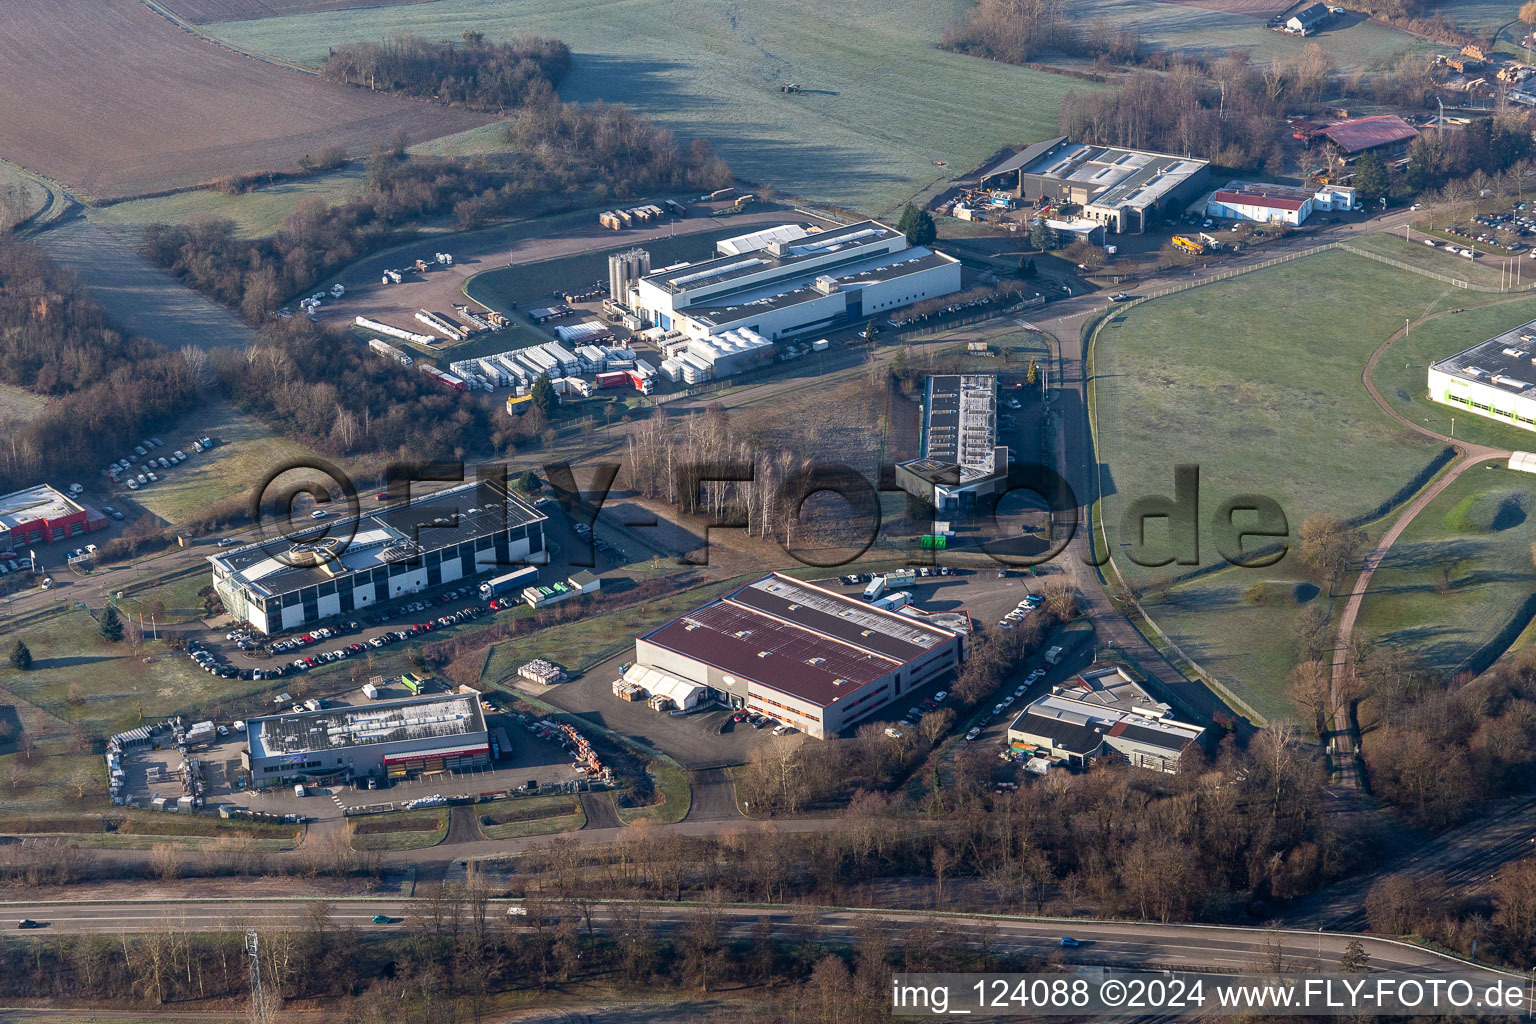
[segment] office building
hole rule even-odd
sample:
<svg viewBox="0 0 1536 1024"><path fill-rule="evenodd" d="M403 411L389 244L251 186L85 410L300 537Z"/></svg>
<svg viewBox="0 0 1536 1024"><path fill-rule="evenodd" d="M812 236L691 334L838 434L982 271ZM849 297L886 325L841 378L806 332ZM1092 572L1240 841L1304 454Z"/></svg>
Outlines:
<svg viewBox="0 0 1536 1024"><path fill-rule="evenodd" d="M1431 401L1526 430L1536 431L1536 321L1531 321L1433 364L1428 368L1428 390Z"/></svg>

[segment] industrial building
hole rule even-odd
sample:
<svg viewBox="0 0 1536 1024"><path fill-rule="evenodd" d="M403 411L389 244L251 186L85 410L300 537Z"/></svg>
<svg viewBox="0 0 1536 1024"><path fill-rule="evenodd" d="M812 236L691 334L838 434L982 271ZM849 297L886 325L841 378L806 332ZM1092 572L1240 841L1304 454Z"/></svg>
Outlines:
<svg viewBox="0 0 1536 1024"><path fill-rule="evenodd" d="M660 370L669 380L691 384L727 376L771 363L775 353L774 344L748 328L738 328L705 338L684 338L662 345L667 357L661 363Z"/></svg>
<svg viewBox="0 0 1536 1024"><path fill-rule="evenodd" d="M1171 774L1177 772L1182 754L1204 737L1204 728L1173 719L1169 705L1155 700L1122 667L1115 666L1084 672L1027 706L1007 729L1010 747L1019 754L1032 753L1081 768L1098 758L1109 758L1140 767Z"/></svg>
<svg viewBox="0 0 1536 1024"><path fill-rule="evenodd" d="M896 465L896 485L930 503L937 513L949 513L975 502L976 497L1005 489L1008 471L1009 449L996 443L997 392L994 374L930 376L924 390L921 457Z"/></svg>
<svg viewBox="0 0 1536 1024"><path fill-rule="evenodd" d="M1356 209L1355 191L1352 187L1327 185L1314 189L1272 184L1232 182L1208 196L1204 208L1205 217L1299 226L1315 211L1348 211Z"/></svg>
<svg viewBox="0 0 1536 1024"><path fill-rule="evenodd" d="M1329 140L1345 155L1351 157L1369 150L1377 150L1381 156L1396 156L1406 152L1408 143L1418 135L1417 130L1396 114L1387 114L1336 121L1320 129L1317 133Z"/></svg>
<svg viewBox="0 0 1536 1024"><path fill-rule="evenodd" d="M249 774L253 788L262 789L282 785L343 783L360 778L401 779L429 773L487 766L491 760L489 736L477 694L455 694L413 698L348 707L247 719L247 748L241 752L242 766Z"/></svg>
<svg viewBox="0 0 1536 1024"><path fill-rule="evenodd" d="M302 627L445 584L547 557L544 536L545 517L516 495L493 483L477 483L449 489L352 518L334 519L280 538L248 545L210 556L214 585L229 614L265 634Z"/></svg>
<svg viewBox="0 0 1536 1024"><path fill-rule="evenodd" d="M1075 143L1063 136L1029 146L981 173L980 182L984 187L993 179L1016 191L1021 200L1034 200L1040 205L1081 207L1081 217L1103 225L1106 231L1116 233L1141 233L1166 216L1175 216L1204 189L1208 176L1208 161L1122 148Z"/></svg>
<svg viewBox="0 0 1536 1024"><path fill-rule="evenodd" d="M874 314L960 290L962 272L958 260L927 248L908 246L904 234L872 220L799 236L769 237L759 247L655 272L641 278L634 288L635 312L664 330L697 339L745 329L773 341L863 320ZM751 235L731 240L733 249L756 244ZM777 228L756 234L771 235Z"/></svg>
<svg viewBox="0 0 1536 1024"><path fill-rule="evenodd" d="M97 510L88 508L48 485L43 484L0 497L0 550L18 550L24 546L60 541L109 526L108 518Z"/></svg>
<svg viewBox="0 0 1536 1024"><path fill-rule="evenodd" d="M649 251L639 248L634 248L623 252L614 253L609 256L609 294L613 301L628 306L632 306L630 292L640 279L651 271L651 257Z"/></svg>
<svg viewBox="0 0 1536 1024"><path fill-rule="evenodd" d="M962 658L962 637L916 613L908 615L873 607L859 600L775 572L745 585L636 639L634 660L623 680L669 696L684 710L712 700L767 715L818 739L850 728L893 701L958 669Z"/></svg>
<svg viewBox="0 0 1536 1024"><path fill-rule="evenodd" d="M1428 396L1435 402L1527 430L1536 431L1536 321L1531 321L1432 365L1428 369Z"/></svg>

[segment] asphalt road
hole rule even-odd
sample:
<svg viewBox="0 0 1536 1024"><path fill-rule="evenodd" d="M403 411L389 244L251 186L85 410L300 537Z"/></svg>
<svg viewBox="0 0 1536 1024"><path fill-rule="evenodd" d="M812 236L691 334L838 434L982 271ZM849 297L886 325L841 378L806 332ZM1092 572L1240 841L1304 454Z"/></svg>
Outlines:
<svg viewBox="0 0 1536 1024"><path fill-rule="evenodd" d="M825 939L856 942L859 925L874 916L901 931L948 921L994 935L993 947L1043 956L1058 956L1070 963L1131 968L1214 968L1233 971L1267 970L1277 949L1288 966L1298 971L1335 969L1349 941L1357 938L1369 955L1372 969L1427 975L1451 972L1499 977L1518 977L1413 945L1374 937L1325 932L1084 920L1069 921L981 915L947 915L924 912L865 912L831 907L820 911L816 924ZM51 933L114 934L174 929L184 931L310 928L313 900L230 900L3 903L9 918L46 922L48 927L20 935L45 936ZM397 931L424 923L427 901L394 899L330 900L327 915L332 926ZM731 906L720 909L728 931L743 936L765 915L786 935L799 928L793 916L802 909L781 905ZM638 910L662 934L693 919L696 911L684 903L638 903ZM593 910L594 927L603 927L614 919L612 905L598 904ZM546 915L578 916L579 910L550 904ZM1082 944L1064 956L1059 941L1068 934ZM501 920L506 901L494 901L491 916ZM373 924L375 914L389 917L388 924Z"/></svg>

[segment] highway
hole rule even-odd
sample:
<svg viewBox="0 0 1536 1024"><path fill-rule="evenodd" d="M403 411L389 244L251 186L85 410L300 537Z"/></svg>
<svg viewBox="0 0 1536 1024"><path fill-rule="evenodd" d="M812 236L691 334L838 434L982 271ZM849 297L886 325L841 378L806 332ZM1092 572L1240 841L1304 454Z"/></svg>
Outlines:
<svg viewBox="0 0 1536 1024"><path fill-rule="evenodd" d="M1063 953L1058 940L1068 934L1082 944L1062 960L1076 964L1125 968L1178 969L1208 968L1239 972L1272 971L1278 955L1287 971L1335 970L1350 939L1358 939L1369 954L1372 969L1425 975L1451 972L1499 977L1520 977L1406 943L1345 933L1110 921L1033 919L1023 917L821 908L816 921L822 941L857 943L858 931L878 919L897 933L947 923L974 934L988 932L991 947L1009 952L1055 957ZM116 935L164 930L214 932L313 928L315 901L299 899L7 902L0 905L11 922L24 918L47 923L47 928L15 934L42 937L55 933ZM327 901L327 920L332 927L388 932L428 926L429 901L389 898ZM766 916L784 938L802 933L800 906L733 904L717 908L726 934L747 938L759 919ZM701 906L671 902L636 902L623 905L664 934L697 918ZM593 927L601 929L613 922L618 904L601 903L592 906ZM582 917L577 906L545 903L545 916ZM508 901L492 900L489 918L504 920ZM390 917L388 924L373 924L375 914Z"/></svg>

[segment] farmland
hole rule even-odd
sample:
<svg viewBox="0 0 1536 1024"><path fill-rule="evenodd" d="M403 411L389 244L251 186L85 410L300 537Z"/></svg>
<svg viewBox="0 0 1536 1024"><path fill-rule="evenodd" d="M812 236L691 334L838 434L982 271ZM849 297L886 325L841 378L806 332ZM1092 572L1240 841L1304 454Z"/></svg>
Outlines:
<svg viewBox="0 0 1536 1024"><path fill-rule="evenodd" d="M560 89L565 99L625 101L686 137L710 137L739 176L795 194L876 214L886 214L926 187L978 164L1006 144L1046 137L1056 132L1056 112L1064 92L1095 88L1083 81L939 51L934 43L964 3L856 0L828 19L824 6L800 0L754 6L707 0L684 7L658 0L616 5L595 0L558 4L530 1L440 0L430 4L220 23L207 30L241 47L318 65L332 44L377 39L408 31L434 38L454 38L471 28L498 40L523 31L561 38L574 50L575 67ZM780 93L780 84L799 83L799 94Z"/></svg>
<svg viewBox="0 0 1536 1024"><path fill-rule="evenodd" d="M426 3L432 0L165 0L161 5L195 25L217 20L237 20L276 17L294 14L361 7L376 8L401 4Z"/></svg>
<svg viewBox="0 0 1536 1024"><path fill-rule="evenodd" d="M1285 708L1282 680L1296 658L1293 630L1302 606L1317 597L1295 589L1306 582L1294 556L1265 571L1232 569L1179 585L1168 585L1186 567L1142 568L1126 559L1121 518L1134 497L1172 494L1175 463L1199 464L1202 518L1228 495L1259 492L1279 502L1293 534L1307 517L1319 512L1347 518L1365 515L1415 478L1441 450L1433 441L1412 434L1378 409L1360 383L1360 372L1373 349L1409 318L1465 301L1467 294L1343 252L1330 252L1146 303L1101 329L1094 354L1096 418L1105 470L1101 508L1118 568L1141 593L1149 613L1188 654L1269 715ZM1202 537L1202 565L1219 560L1209 533Z"/></svg>
<svg viewBox="0 0 1536 1024"><path fill-rule="evenodd" d="M191 185L235 172L295 166L301 157L339 144L353 154L364 153L399 129L418 141L460 131L486 120L480 116L335 86L314 76L260 61L199 39L135 0L61 0L46 5L25 5L0 36L0 89L6 97L7 115L0 122L0 151L9 161L67 185L89 198L107 199Z"/></svg>
<svg viewBox="0 0 1536 1024"><path fill-rule="evenodd" d="M1277 13L1274 4L1252 0L1206 0L1200 3L1153 0L1085 0L1073 5L1074 18L1086 25L1101 19L1116 28L1137 32L1145 44L1157 48L1196 51L1208 55L1215 51L1240 49L1251 50L1254 61L1291 60L1307 42L1317 42L1332 55L1339 70L1365 70L1388 64L1418 43L1413 37L1381 24L1366 22L1359 14L1347 14L1308 40L1270 30L1265 23L1267 16Z"/></svg>

